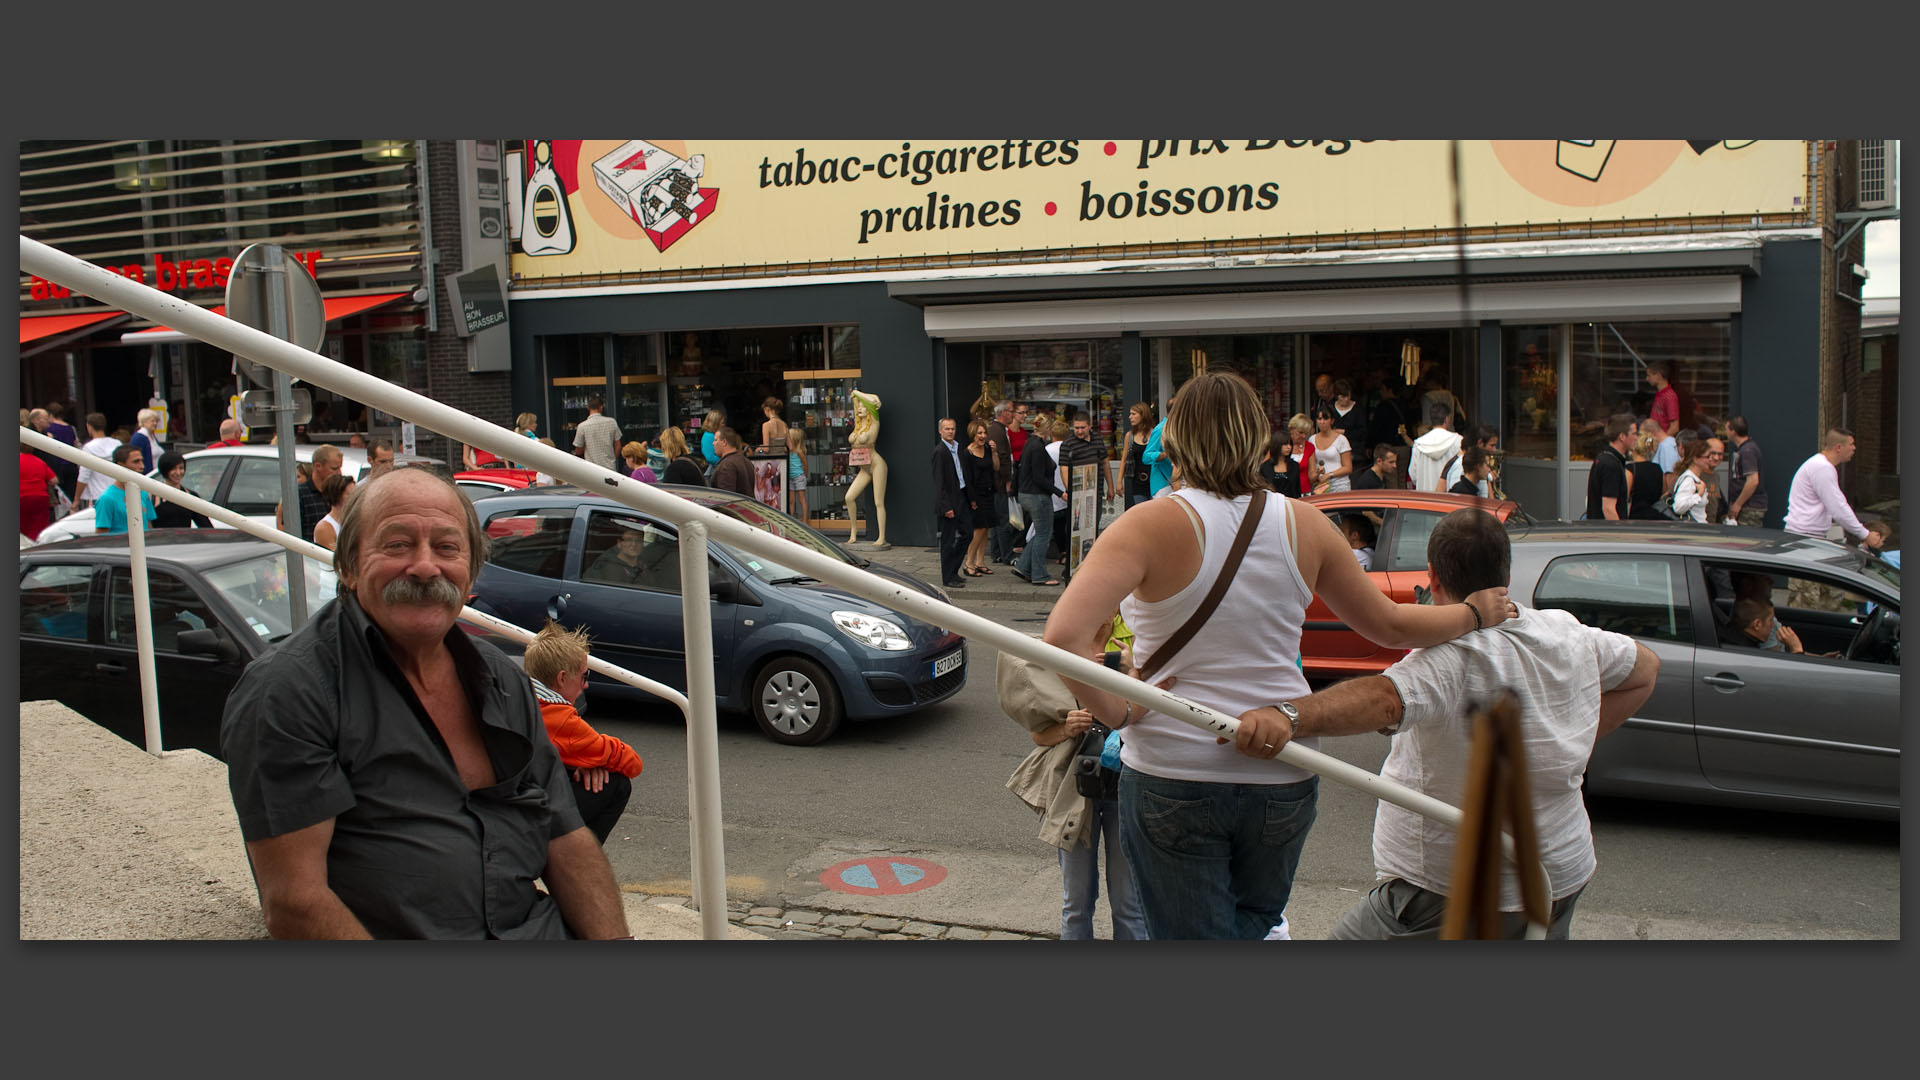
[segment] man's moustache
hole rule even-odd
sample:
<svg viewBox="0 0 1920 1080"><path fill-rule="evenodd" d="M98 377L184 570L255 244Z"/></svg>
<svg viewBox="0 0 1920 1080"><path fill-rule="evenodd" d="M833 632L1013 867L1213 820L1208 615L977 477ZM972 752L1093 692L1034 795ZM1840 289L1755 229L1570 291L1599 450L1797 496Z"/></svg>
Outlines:
<svg viewBox="0 0 1920 1080"><path fill-rule="evenodd" d="M417 582L410 578L402 577L392 580L382 591L382 600L389 605L424 604L445 608L457 609L462 603L461 593L446 578L436 578L428 582Z"/></svg>

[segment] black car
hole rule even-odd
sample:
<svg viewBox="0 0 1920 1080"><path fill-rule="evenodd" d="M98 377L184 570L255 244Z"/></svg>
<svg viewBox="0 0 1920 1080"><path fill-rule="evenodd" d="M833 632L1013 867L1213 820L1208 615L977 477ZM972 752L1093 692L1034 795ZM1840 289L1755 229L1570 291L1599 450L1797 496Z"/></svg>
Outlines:
<svg viewBox="0 0 1920 1080"><path fill-rule="evenodd" d="M229 530L161 529L146 533L152 629L163 748L195 748L217 757L220 720L226 698L247 664L292 631L287 586L287 551L276 544ZM57 700L135 744L145 746L130 562L126 535L110 533L20 551L20 663L22 700ZM309 611L316 611L334 595L333 573L305 560Z"/></svg>

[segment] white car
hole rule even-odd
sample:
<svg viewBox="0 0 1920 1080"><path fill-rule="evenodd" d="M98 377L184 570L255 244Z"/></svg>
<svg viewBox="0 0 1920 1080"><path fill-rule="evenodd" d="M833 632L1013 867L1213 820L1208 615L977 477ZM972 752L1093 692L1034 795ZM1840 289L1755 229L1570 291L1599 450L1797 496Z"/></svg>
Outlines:
<svg viewBox="0 0 1920 1080"><path fill-rule="evenodd" d="M185 454L186 472L182 483L193 493L272 528L281 493L278 447L267 445L244 445L206 449ZM79 536L93 536L95 529L92 507L64 516L42 532L35 546ZM341 446L343 472L357 480L367 469L367 450ZM445 464L437 459L414 455L397 455L395 467L427 467L445 473ZM296 445L296 461L310 462L317 445Z"/></svg>

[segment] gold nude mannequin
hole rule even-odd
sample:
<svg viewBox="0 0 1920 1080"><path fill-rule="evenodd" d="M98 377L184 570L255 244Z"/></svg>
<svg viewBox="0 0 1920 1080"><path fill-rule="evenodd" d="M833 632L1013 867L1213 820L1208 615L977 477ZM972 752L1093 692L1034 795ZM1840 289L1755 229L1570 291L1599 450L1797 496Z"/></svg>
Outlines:
<svg viewBox="0 0 1920 1080"><path fill-rule="evenodd" d="M885 496L887 477L887 465L875 446L878 429L878 411L882 403L876 395L855 389L851 394L854 402L854 424L849 439L850 448L870 450L870 463L858 467L858 474L849 487L844 498L850 525L848 543L854 543L858 537L857 498L871 483L873 487L877 536L872 546L878 551L892 547L886 540L886 523Z"/></svg>

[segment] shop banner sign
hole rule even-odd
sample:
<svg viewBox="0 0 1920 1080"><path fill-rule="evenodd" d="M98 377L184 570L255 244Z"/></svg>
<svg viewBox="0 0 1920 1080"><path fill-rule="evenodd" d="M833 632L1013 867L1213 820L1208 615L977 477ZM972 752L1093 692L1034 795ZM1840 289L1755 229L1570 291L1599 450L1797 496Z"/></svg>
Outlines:
<svg viewBox="0 0 1920 1080"><path fill-rule="evenodd" d="M1361 234L1444 231L1456 228L1449 141L1253 139L1215 140L794 141L534 139L507 156L518 172L508 187L522 205L510 218L512 270L517 286L569 285L610 276L738 269L758 275L859 270L864 263L905 258L947 259L992 252L1094 251L1131 245L1270 240L1296 242ZM1523 230L1538 238L1612 221L1655 232L1665 223L1734 218L1777 227L1810 223L1809 143L1803 140L1519 140L1461 142L1461 212L1469 230Z"/></svg>

